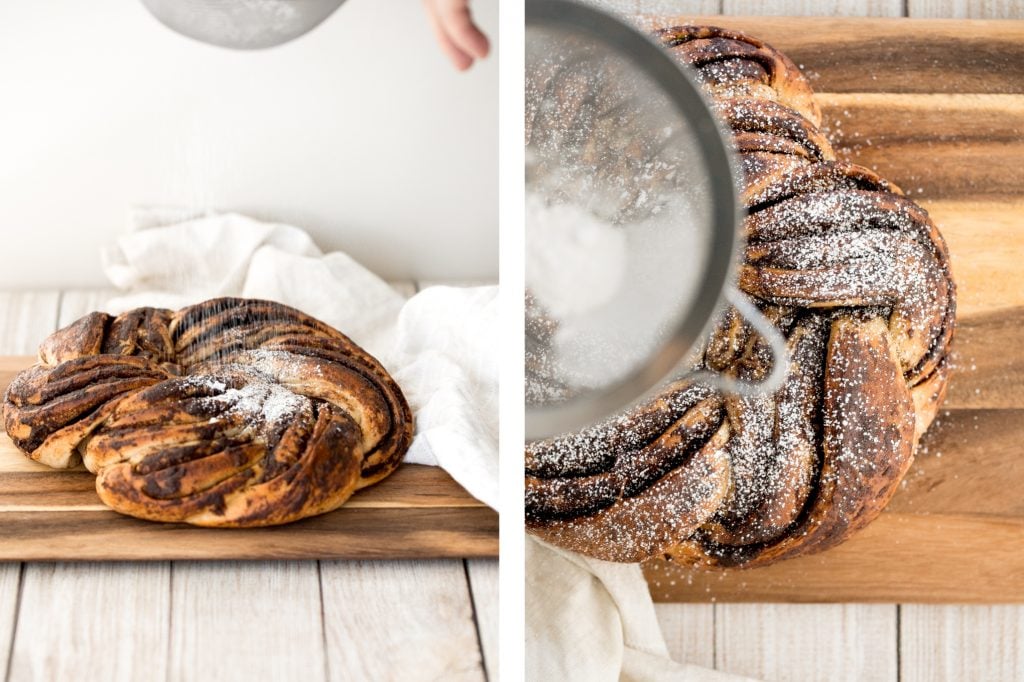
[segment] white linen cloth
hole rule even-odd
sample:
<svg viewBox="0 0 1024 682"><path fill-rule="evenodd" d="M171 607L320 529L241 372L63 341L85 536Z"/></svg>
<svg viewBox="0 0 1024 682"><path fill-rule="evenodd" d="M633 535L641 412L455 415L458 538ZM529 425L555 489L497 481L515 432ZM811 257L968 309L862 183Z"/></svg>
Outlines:
<svg viewBox="0 0 1024 682"><path fill-rule="evenodd" d="M568 682L596 682L620 680L626 682L738 682L751 679L670 660L649 592L639 564L624 564L601 561L555 547L528 535L526 541L526 680L558 680Z"/></svg>
<svg viewBox="0 0 1024 682"><path fill-rule="evenodd" d="M305 231L290 225L261 222L236 213L192 212L175 209L135 209L128 220L131 232L101 252L105 274L123 293L106 304L112 314L137 306L178 308L214 297L237 296L274 300L299 309L339 329L381 361L402 388L416 416L416 433L405 461L441 466L476 498L498 509L498 390L497 287L429 287L408 299L344 253L322 253Z"/></svg>

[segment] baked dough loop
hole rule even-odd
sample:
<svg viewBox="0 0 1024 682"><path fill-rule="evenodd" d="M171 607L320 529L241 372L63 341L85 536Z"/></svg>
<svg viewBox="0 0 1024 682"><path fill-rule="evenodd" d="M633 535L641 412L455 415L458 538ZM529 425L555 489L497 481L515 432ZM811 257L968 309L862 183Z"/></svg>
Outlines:
<svg viewBox="0 0 1024 682"><path fill-rule="evenodd" d="M773 395L751 398L727 395L683 379L637 407L584 431L530 444L526 448L526 510L528 530L547 541L604 560L634 562L661 555L690 566L757 566L835 546L877 517L910 466L918 440L934 418L947 386L950 344L955 322L955 294L945 242L925 211L867 168L839 161L820 128L820 115L807 82L789 58L755 38L715 27L677 26L656 33L664 47L693 70L734 139L742 169L745 251L739 271L739 286L787 338L790 365L784 385ZM751 381L767 376L772 357L765 342L730 308L707 339L698 366Z"/></svg>
<svg viewBox="0 0 1024 682"><path fill-rule="evenodd" d="M81 461L96 477L96 488L103 502L119 512L144 519L209 526L240 527L282 524L338 508L354 491L382 480L396 468L412 440L413 417L401 390L379 362L334 328L277 302L222 297L177 311L141 307L116 316L94 312L50 336L40 346L38 364L16 376L6 392L3 409L5 426L14 443L33 459L55 468L74 467Z"/></svg>

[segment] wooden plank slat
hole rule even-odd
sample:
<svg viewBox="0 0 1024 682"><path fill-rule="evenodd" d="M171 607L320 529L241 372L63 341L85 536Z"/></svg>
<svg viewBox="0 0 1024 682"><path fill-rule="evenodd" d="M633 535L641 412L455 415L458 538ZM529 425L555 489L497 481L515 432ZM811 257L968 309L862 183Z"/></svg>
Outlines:
<svg viewBox="0 0 1024 682"><path fill-rule="evenodd" d="M1020 636L1024 631L1024 607L1013 605L981 606L939 606L910 604L901 607L900 681L905 682L925 682L971 680L1020 680L1024 674L1024 645Z"/></svg>
<svg viewBox="0 0 1024 682"><path fill-rule="evenodd" d="M327 651L329 680L365 680L483 680L484 676L465 573L461 562L453 561L417 562L414 567L402 562L321 562L324 630Z"/></svg>
<svg viewBox="0 0 1024 682"><path fill-rule="evenodd" d="M706 572L681 568L659 559L646 562L644 570L656 601L702 602L712 598L720 602L846 602L996 603L1024 600L1024 522L1023 518L885 512L873 523L846 542L821 554L800 557L758 569Z"/></svg>
<svg viewBox="0 0 1024 682"><path fill-rule="evenodd" d="M0 435L0 559L43 560L78 559L111 560L201 559L494 557L498 553L497 514L470 495L440 468L406 464L381 483L356 494L341 510L279 528L232 530L195 528L180 524L154 524L122 516L103 507L95 493L93 476L83 471L56 471L28 460L5 435ZM25 356L16 361L0 357L0 393L4 390L15 370L32 362Z"/></svg>
<svg viewBox="0 0 1024 682"><path fill-rule="evenodd" d="M4 390L13 378L15 374L29 367L37 361L37 357L33 354L24 353L20 354L0 354L0 383Z"/></svg>
<svg viewBox="0 0 1024 682"><path fill-rule="evenodd" d="M169 639L161 644L170 654L169 680L173 682L191 680L325 680L325 653L319 582L316 564L312 562L269 562L257 564L241 564L234 562L178 563L174 565L171 584L171 617Z"/></svg>
<svg viewBox="0 0 1024 682"><path fill-rule="evenodd" d="M623 17L628 18L634 15L655 13L661 10L669 10L676 13L689 13L695 15L704 15L721 13L722 0L588 0L588 4L592 5L600 9L618 14Z"/></svg>
<svg viewBox="0 0 1024 682"><path fill-rule="evenodd" d="M817 93L1024 93L1024 22L939 19L798 17L733 16L686 16L676 12L645 15L636 21L643 27L662 27L689 21L723 26L747 32L772 44L804 69Z"/></svg>
<svg viewBox="0 0 1024 682"><path fill-rule="evenodd" d="M716 641L716 669L777 682L860 682L867 680L882 682L897 680L896 633L895 606L843 605L731 605L716 605L716 615L720 625Z"/></svg>
<svg viewBox="0 0 1024 682"><path fill-rule="evenodd" d="M35 355L40 341L55 330L59 297L59 291L32 291L30 292L0 292L0 353L7 355Z"/></svg>
<svg viewBox="0 0 1024 682"><path fill-rule="evenodd" d="M30 472L0 470L3 476L0 480L0 514L7 511L62 511L76 509L99 511L106 509L99 501L94 488L95 476L86 471L41 471L37 469Z"/></svg>
<svg viewBox="0 0 1024 682"><path fill-rule="evenodd" d="M768 16L821 16L844 17L899 17L903 15L903 0L840 0L829 2L822 2L814 0L724 0L722 13L728 15L747 15L754 14Z"/></svg>
<svg viewBox="0 0 1024 682"><path fill-rule="evenodd" d="M1024 432L1024 368L1015 349L1024 348L1024 257L1024 164L1024 22L992 22L868 19L714 17L712 23L748 31L785 52L809 74L827 127L841 154L892 179L927 208L947 238L958 288L958 328L955 340L955 369L943 415L923 442L919 458L885 515L850 541L825 553L751 571L690 572L655 561L646 567L655 598L667 601L915 601L1024 599L1024 557L1013 555L1024 539L1024 508L1013 493L1024 485L1024 467L1017 466ZM959 581L965 560L981 581ZM647 23L669 24L672 17L647 17Z"/></svg>
<svg viewBox="0 0 1024 682"><path fill-rule="evenodd" d="M722 13L722 0L602 0L593 4L612 6L617 4L616 10L623 13L649 13L670 8L674 12L692 13L693 15Z"/></svg>
<svg viewBox="0 0 1024 682"><path fill-rule="evenodd" d="M21 453L13 450L13 445L0 436L0 474L5 474L0 481L0 512L25 511L30 507L39 511L61 511L73 506L94 505L98 510L108 509L99 502L94 489L95 476L83 469L67 470L54 470L29 460ZM439 468L412 464L401 467L384 482L358 492L346 504L347 509L430 509L486 508L485 504L472 497ZM27 461L22 469L22 460Z"/></svg>
<svg viewBox="0 0 1024 682"><path fill-rule="evenodd" d="M9 657L12 649L18 608L20 577L22 565L18 563L2 563L0 567L0 670L7 670L9 665Z"/></svg>
<svg viewBox="0 0 1024 682"><path fill-rule="evenodd" d="M1024 360L1019 354L1006 351L1024 347L1024 307L1017 307L959 319L954 338L954 371L950 379L945 409L1024 409Z"/></svg>
<svg viewBox="0 0 1024 682"><path fill-rule="evenodd" d="M1024 410L961 409L945 411L927 435L903 486L880 519L845 544L820 555L800 558L762 569L719 573L690 572L655 561L647 569L654 597L668 601L748 601L843 601L998 602L1024 600L1024 557L1017 549L1024 544L1024 507L1018 494L1024 482L1020 445L1024 440ZM966 569L979 580L963 581L958 578ZM1017 384L1014 397L1019 402L1023 384Z"/></svg>
<svg viewBox="0 0 1024 682"><path fill-rule="evenodd" d="M105 311L107 301L119 294L118 290L111 288L102 288L98 289L72 290L61 292L59 314L56 328L62 328L79 319L83 316L95 311Z"/></svg>
<svg viewBox="0 0 1024 682"><path fill-rule="evenodd" d="M943 413L923 439L912 468L905 478L901 489L886 508L891 513L924 515L935 514L1024 519L1024 498L1019 494L1024 485L1024 459L1021 455L1021 445L1024 441L1024 410L956 410ZM922 551L929 552L929 547L921 547Z"/></svg>
<svg viewBox="0 0 1024 682"><path fill-rule="evenodd" d="M326 664L316 563L297 564L208 564L176 563L174 571L176 587L170 639L175 660L167 679L245 679L299 675L306 679L324 679ZM49 505L67 510L68 505L96 500L88 472L52 472L20 456L20 461L0 457L0 469L8 489L7 502L24 511L29 503L42 512ZM393 494L382 494L379 486L369 489L352 501L352 508L372 509L431 508L484 508L436 468L406 467L391 477ZM100 309L109 292L85 292L65 297L61 310L61 324L69 323L88 310ZM146 564L120 579L127 586L150 583L167 569L168 564ZM405 564L413 575L429 581L417 561ZM390 590L388 583L377 583L372 591L376 594ZM117 522L126 520L106 510L100 514ZM400 290L408 296L415 289L410 283ZM375 603L372 598L363 603L366 610L372 610ZM103 637L107 630L97 626L95 635ZM134 605L142 612L148 607L144 601ZM254 592L262 603L253 608ZM169 648L165 645L157 651L161 657ZM138 660L146 657L135 651ZM467 593L464 582L460 594ZM221 539L212 535L209 542Z"/></svg>
<svg viewBox="0 0 1024 682"><path fill-rule="evenodd" d="M715 606L711 604L674 604L661 603L654 606L671 659L675 661L708 668L715 668Z"/></svg>
<svg viewBox="0 0 1024 682"><path fill-rule="evenodd" d="M908 0L908 16L920 18L932 17L953 18L991 19L1024 19L1024 5L1017 0Z"/></svg>
<svg viewBox="0 0 1024 682"><path fill-rule="evenodd" d="M0 354L35 354L38 341L56 329L60 293L56 291L36 292L0 292ZM11 670L12 657L14 649L22 573L22 564L12 563L0 566L0 653L0 658L5 670Z"/></svg>
<svg viewBox="0 0 1024 682"><path fill-rule="evenodd" d="M926 201L922 203L942 232L950 251L954 277L957 284L957 315L959 323L963 323L978 313L1003 310L1024 305L1024 270L1017 265L1024 259L1024 241L1021 237L1021 227L1024 223L1024 196L1013 202L964 202Z"/></svg>
<svg viewBox="0 0 1024 682"><path fill-rule="evenodd" d="M170 609L169 598L169 565L153 564L143 567L133 564L28 564L25 569L21 603L10 666L10 680L91 680L130 681L143 679L166 680Z"/></svg>
<svg viewBox="0 0 1024 682"><path fill-rule="evenodd" d="M72 523L67 512L6 512L2 514L3 529L0 533L0 560L83 560L254 559L380 558L492 557L498 555L497 515L488 508L343 509L328 514L279 527L246 529L205 529L176 524L157 524L126 517L111 511L74 511Z"/></svg>
<svg viewBox="0 0 1024 682"><path fill-rule="evenodd" d="M488 681L497 682L499 666L499 562L495 560L466 560L466 564L479 642Z"/></svg>
<svg viewBox="0 0 1024 682"><path fill-rule="evenodd" d="M933 93L1020 93L1024 87L1021 24L881 21L834 22L836 31L828 32L829 21L714 17L709 22L747 30L784 50L808 71L841 154L881 172L923 202L942 227L951 248L960 291L961 328L957 340L958 369L946 404L979 407L1009 406L1020 401L1013 349L1022 347L1018 333L999 329L998 313L1022 306L1020 225L1024 223L1020 209L954 213L966 219L947 224L934 202L999 197L1021 202L1020 102L958 95L946 100ZM1019 659L1024 607L1010 606L997 616L983 612L984 607L946 607L904 606L899 657L894 647L896 613L877 621L886 634L880 651L864 651L864 658L881 657L887 666L886 680L1018 679L1024 666ZM1019 460L1021 415L1014 411L955 410L936 424L904 489L890 507L890 511L967 510L985 487L995 492L977 508L979 512L1020 509L1011 492L1020 485L1005 481L993 488L1002 470L1012 479L1018 474L1008 460ZM762 673L766 679L816 679L807 666L817 663L821 679L834 679L850 668L823 618L834 606L809 605L768 627L806 645L786 656L760 646L762 631L744 627L730 638L735 651L746 652L749 666L737 672ZM908 0L909 14L938 16L1021 17L1024 5L1003 0ZM964 561L949 561L931 570L1005 586L1012 599L1020 599L1019 581L1006 582L1000 573L976 573L970 548L946 548ZM794 12L830 11L835 3L808 9L796 1L755 5L749 10L763 14L783 5ZM962 608L972 615L945 622L939 634L934 612ZM891 576L891 583L914 584L918 577L911 571ZM817 621L824 636L800 628L803 618ZM751 608L755 618L774 606L719 606L715 609ZM873 566L867 560L859 566L863 572L886 571L890 565ZM949 589L944 596L957 601L974 596ZM861 598L856 587L831 598ZM986 44L989 28L1005 35ZM878 93L921 93L920 99ZM997 456L984 460L986 440ZM749 3L725 1L727 11ZM941 28L940 36L929 36L929 26ZM658 610L681 608L683 604L663 604ZM974 314L993 313L990 319L974 320ZM985 390L986 385L998 382L1001 390ZM914 111L938 103L937 111ZM670 21L660 18L646 23L664 25ZM846 116L850 104L863 105ZM703 597L724 598L713 590ZM756 570L745 574L757 583ZM1007 538L992 537L996 547ZM720 618L718 636L726 634ZM865 673L855 679L877 679ZM852 11L867 9L865 1ZM887 539L895 545L907 539ZM1020 566L1005 569L1020 574ZM668 627L666 637L679 632ZM997 333L986 343L990 329Z"/></svg>
<svg viewBox="0 0 1024 682"><path fill-rule="evenodd" d="M896 94L856 93L816 95L816 100L822 108L823 124L840 158L869 167L898 185L915 200L945 199L980 200L1018 197L1024 182L1024 170L1018 160L1024 156L1024 95Z"/></svg>

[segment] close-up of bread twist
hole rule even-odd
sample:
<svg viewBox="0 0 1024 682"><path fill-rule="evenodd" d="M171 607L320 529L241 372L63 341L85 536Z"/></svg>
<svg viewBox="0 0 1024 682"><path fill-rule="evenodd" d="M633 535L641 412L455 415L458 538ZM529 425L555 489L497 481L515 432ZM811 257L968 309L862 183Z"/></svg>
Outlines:
<svg viewBox="0 0 1024 682"><path fill-rule="evenodd" d="M950 369L950 344L955 324L955 289L945 242L926 212L894 185L864 167L839 160L821 128L821 115L807 80L793 62L771 46L739 32L707 26L675 26L655 33L664 48L693 73L732 136L742 176L741 200L746 210L737 285L786 338L789 364L783 386L771 394L753 398L727 394L686 378L673 382L628 411L582 431L526 445L526 514L528 530L547 542L607 561L636 562L660 555L693 566L759 566L836 546L876 518L896 491L943 399ZM733 309L727 309L705 342L695 367L750 381L762 380L772 370L769 346Z"/></svg>
<svg viewBox="0 0 1024 682"><path fill-rule="evenodd" d="M357 490L382 480L396 469L412 439L413 417L401 390L380 363L339 331L288 306L260 300L221 298L175 311L141 307L116 316L95 312L50 335L40 346L38 363L14 377L4 398L3 413L6 430L16 445L32 459L60 470L83 464L95 477L100 500L116 511L142 519L210 526L235 527L277 525L337 509Z"/></svg>

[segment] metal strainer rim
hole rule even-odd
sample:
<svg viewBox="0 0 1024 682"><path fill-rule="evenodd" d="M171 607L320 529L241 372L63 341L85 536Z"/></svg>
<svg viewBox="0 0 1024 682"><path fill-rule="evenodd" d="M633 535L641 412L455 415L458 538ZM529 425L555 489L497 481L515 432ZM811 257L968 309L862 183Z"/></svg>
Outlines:
<svg viewBox="0 0 1024 682"><path fill-rule="evenodd" d="M525 431L528 442L578 430L616 413L640 400L676 373L707 331L723 304L723 292L734 276L738 253L737 230L741 216L732 150L727 133L713 114L706 97L694 79L660 44L617 18L596 9L568 0L526 0L526 27L543 26L584 32L629 59L654 82L661 85L664 93L690 125L697 140L700 154L710 178L711 232L707 258L700 278L702 293L693 299L690 308L659 350L646 364L605 390L589 392L559 403L525 405ZM717 182L716 178L728 178L728 182Z"/></svg>

